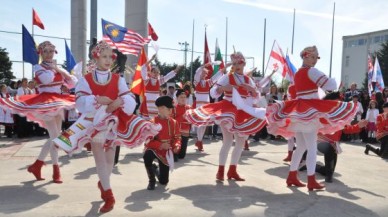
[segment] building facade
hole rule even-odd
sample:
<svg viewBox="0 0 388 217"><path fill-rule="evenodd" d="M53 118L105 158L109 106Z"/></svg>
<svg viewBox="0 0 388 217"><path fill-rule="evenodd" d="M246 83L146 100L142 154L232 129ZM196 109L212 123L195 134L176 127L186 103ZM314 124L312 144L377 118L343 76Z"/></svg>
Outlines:
<svg viewBox="0 0 388 217"><path fill-rule="evenodd" d="M350 87L350 84L354 82L356 83L358 88L362 88L362 83L363 83L367 73L367 58L368 54L375 55L373 54L381 48L381 43L388 41L388 30L383 30L355 35L347 36L343 36L343 48L342 61L341 80L346 88Z"/></svg>

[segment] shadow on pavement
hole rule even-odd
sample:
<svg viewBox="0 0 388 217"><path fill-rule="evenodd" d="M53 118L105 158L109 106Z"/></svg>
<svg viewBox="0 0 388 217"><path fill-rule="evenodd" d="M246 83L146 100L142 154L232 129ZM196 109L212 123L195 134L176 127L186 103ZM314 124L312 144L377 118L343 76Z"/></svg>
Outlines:
<svg viewBox="0 0 388 217"><path fill-rule="evenodd" d="M46 182L40 185L32 185L37 181L30 181L22 183L24 185L0 186L0 213L7 214L13 214L30 210L41 206L53 200L59 199L59 195L49 195L43 187L51 182Z"/></svg>
<svg viewBox="0 0 388 217"><path fill-rule="evenodd" d="M154 207L150 206L149 202L157 201L166 200L170 198L171 194L166 192L167 191L166 186L158 185L158 183L155 189L156 190L151 191L146 189L133 192L132 192L130 196L125 199L125 203L130 203L124 208L132 212L140 212L148 209L152 209ZM146 188L147 183L145 183L144 187Z"/></svg>

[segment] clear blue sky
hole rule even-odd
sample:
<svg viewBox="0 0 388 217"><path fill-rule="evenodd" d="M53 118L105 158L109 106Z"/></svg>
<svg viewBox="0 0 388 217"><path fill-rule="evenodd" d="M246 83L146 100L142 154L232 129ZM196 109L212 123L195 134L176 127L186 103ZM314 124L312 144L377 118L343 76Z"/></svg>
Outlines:
<svg viewBox="0 0 388 217"><path fill-rule="evenodd" d="M248 60L248 67L256 66L262 69L263 35L264 18L267 19L266 51L265 56L267 61L273 41L277 40L284 52L291 51L292 23L293 9L296 8L296 19L294 49L294 54L291 58L296 66L300 65L298 54L305 46L314 45L318 47L321 58L316 67L327 74L329 74L332 15L334 0L296 0L290 1L282 0L148 0L148 18L159 36L158 45L162 48L182 49L178 43L186 41L192 45L192 24L195 19L194 51L203 52L204 42L204 26L207 25L207 34L210 51L214 52L215 41L217 37L223 55L225 51L225 18L228 17L228 53L232 52L234 46L246 56L255 58ZM70 1L34 0L4 0L0 12L0 30L20 32L22 23L31 31L32 8L35 8L46 28L44 31L35 26L35 34L70 38ZM336 0L336 9L332 74L340 83L340 78L342 51L342 36L386 29L387 18L386 11L388 4L385 0L374 0L372 4L366 5L367 1L361 0L348 1L342 0ZM124 0L98 0L98 38L101 39L100 17L120 25L124 25ZM18 61L22 60L22 52L21 35L8 34L0 32L0 47L6 48L9 53L11 60ZM182 51L171 51L161 49L158 55L162 62L183 64L184 60L184 55ZM59 53L56 57L59 63L65 61L64 41L59 39L52 39ZM13 71L16 77L22 78L22 63L13 63ZM25 63L25 69L26 77L31 78L31 64ZM36 35L35 39L38 44L47 39ZM195 53L194 58L201 55L201 61L203 55ZM186 60L191 61L191 52ZM149 57L154 50L149 49Z"/></svg>

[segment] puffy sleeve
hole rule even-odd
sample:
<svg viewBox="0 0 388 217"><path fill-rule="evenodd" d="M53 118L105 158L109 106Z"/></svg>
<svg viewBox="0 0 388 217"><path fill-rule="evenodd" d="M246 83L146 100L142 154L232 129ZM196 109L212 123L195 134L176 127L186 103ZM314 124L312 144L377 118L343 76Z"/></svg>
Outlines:
<svg viewBox="0 0 388 217"><path fill-rule="evenodd" d="M81 113L93 113L97 110L97 105L96 96L92 94L92 92L85 78L81 78L77 84L75 89L76 99L76 106L77 110Z"/></svg>
<svg viewBox="0 0 388 217"><path fill-rule="evenodd" d="M220 71L217 72L217 73L213 75L210 79L211 81L211 85L215 84L224 74Z"/></svg>
<svg viewBox="0 0 388 217"><path fill-rule="evenodd" d="M315 68L310 68L308 74L309 77L312 81L316 83L316 85L324 90L328 90L329 91L337 89L337 84L335 80L326 76L324 73Z"/></svg>
<svg viewBox="0 0 388 217"><path fill-rule="evenodd" d="M202 71L202 67L200 67L196 70L193 83L194 87L195 86L199 83L201 79L200 79Z"/></svg>
<svg viewBox="0 0 388 217"><path fill-rule="evenodd" d="M133 96L130 92L129 88L128 88L124 79L120 77L119 82L119 95L123 101L123 103L122 108L125 113L129 115L133 114L133 112L136 106L136 102Z"/></svg>
<svg viewBox="0 0 388 217"><path fill-rule="evenodd" d="M53 82L55 75L53 71L51 70L47 70L38 64L37 64L33 66L33 69L35 77L39 79L40 83L44 84L48 84Z"/></svg>
<svg viewBox="0 0 388 217"><path fill-rule="evenodd" d="M225 75L221 77L217 82L210 90L210 94L212 98L219 98L221 95L221 93L218 93L217 90L220 86L225 86L229 83L229 79L228 76Z"/></svg>
<svg viewBox="0 0 388 217"><path fill-rule="evenodd" d="M74 88L78 81L77 77L73 75L69 74L68 73L69 78L66 79L65 77L65 84L69 89Z"/></svg>
<svg viewBox="0 0 388 217"><path fill-rule="evenodd" d="M160 82L160 86L161 85L167 82L174 77L175 77L176 74L175 71L172 71L170 72L166 75L165 76L161 76L159 82Z"/></svg>

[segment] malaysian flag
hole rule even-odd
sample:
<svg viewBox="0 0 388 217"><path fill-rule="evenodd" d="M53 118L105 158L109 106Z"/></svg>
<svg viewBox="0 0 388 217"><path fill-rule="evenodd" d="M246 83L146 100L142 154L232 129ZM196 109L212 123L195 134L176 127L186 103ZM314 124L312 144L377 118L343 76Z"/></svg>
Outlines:
<svg viewBox="0 0 388 217"><path fill-rule="evenodd" d="M117 49L124 54L131 54L137 56L140 52L144 45L150 42L150 39L144 38L139 34L131 30L124 27L119 26L115 24L102 19L103 40L107 42L113 49Z"/></svg>

